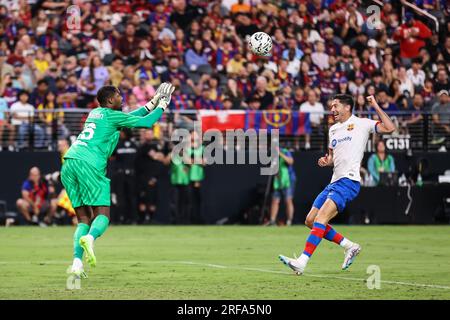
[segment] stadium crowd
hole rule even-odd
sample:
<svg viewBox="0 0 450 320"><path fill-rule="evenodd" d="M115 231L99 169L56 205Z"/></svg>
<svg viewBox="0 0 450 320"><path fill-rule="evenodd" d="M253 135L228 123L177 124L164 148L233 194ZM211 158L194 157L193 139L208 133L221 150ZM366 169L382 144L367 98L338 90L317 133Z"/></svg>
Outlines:
<svg viewBox="0 0 450 320"><path fill-rule="evenodd" d="M20 147L32 126L35 136L35 146L40 147L52 123L56 123L60 137L73 133L64 124L64 113L33 113L37 110L92 108L96 105L95 94L102 85L111 84L119 86L129 110L147 102L161 81L171 81L177 88L171 104L172 110L225 109L288 109L322 113L329 97L336 92L351 93L357 97L357 111L368 111L364 97L374 93L387 111L405 110L414 111L400 120L404 128L418 121L420 110L440 111L449 109L450 22L447 2L437 0L415 1L417 5L435 15L440 21L440 33L435 32L435 26L409 12L402 16L399 1L384 1L379 20L373 20L366 12L368 4L350 0L288 0L284 1L248 0L203 1L199 0L97 1L34 1L0 1L0 140L4 147L10 147L16 139ZM258 57L250 53L246 45L248 36L257 31L264 31L273 36L273 55L268 58ZM450 133L449 119L434 118L434 122L443 133ZM314 115L313 126L322 120L321 115ZM80 10L65 10L73 3Z"/></svg>

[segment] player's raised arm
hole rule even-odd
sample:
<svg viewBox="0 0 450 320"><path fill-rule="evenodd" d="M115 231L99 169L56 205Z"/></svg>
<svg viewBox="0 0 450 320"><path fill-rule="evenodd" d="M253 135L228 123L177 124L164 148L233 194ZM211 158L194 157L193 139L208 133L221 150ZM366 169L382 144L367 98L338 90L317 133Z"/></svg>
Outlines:
<svg viewBox="0 0 450 320"><path fill-rule="evenodd" d="M158 94L157 107L151 112L148 115L141 117L130 114L124 113L119 111L115 111L111 112L108 118L112 125L119 128L123 127L130 128L151 128L153 124L157 122L167 107L170 102L171 96L173 92L174 88L170 83L165 83L161 90Z"/></svg>
<svg viewBox="0 0 450 320"><path fill-rule="evenodd" d="M374 108L378 115L381 121L382 122L378 124L376 128L376 132L379 133L391 133L395 131L396 130L396 126L395 125L390 118L382 109L378 104L376 101L375 97L371 95L367 97L367 100L370 106Z"/></svg>

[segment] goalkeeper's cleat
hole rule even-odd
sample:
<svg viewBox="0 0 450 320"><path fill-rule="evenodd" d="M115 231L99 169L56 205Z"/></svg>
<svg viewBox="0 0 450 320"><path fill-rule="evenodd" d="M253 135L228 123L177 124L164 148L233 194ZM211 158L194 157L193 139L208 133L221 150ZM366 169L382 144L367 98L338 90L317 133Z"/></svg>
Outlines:
<svg viewBox="0 0 450 320"><path fill-rule="evenodd" d="M82 279L87 279L88 277L87 273L86 273L82 267L80 268L74 268L74 266L69 266L67 273L73 275Z"/></svg>
<svg viewBox="0 0 450 320"><path fill-rule="evenodd" d="M87 274L84 270L82 261L80 259L76 258L75 258L72 265L68 268L67 273L75 276L80 278L84 278L84 279L88 278Z"/></svg>
<svg viewBox="0 0 450 320"><path fill-rule="evenodd" d="M361 251L361 247L359 244L355 243L351 246L351 247L345 250L345 253L344 262L342 266L342 270L344 270L348 269L353 262L356 257L360 252Z"/></svg>
<svg viewBox="0 0 450 320"><path fill-rule="evenodd" d="M94 240L92 236L88 234L89 235L83 236L81 237L79 241L80 246L83 248L86 255L86 258L88 263L91 267L95 267L96 265L96 259L94 251Z"/></svg>
<svg viewBox="0 0 450 320"><path fill-rule="evenodd" d="M298 260L294 259L281 255L279 255L279 260L284 264L289 267L298 275L302 275L306 266L300 263Z"/></svg>

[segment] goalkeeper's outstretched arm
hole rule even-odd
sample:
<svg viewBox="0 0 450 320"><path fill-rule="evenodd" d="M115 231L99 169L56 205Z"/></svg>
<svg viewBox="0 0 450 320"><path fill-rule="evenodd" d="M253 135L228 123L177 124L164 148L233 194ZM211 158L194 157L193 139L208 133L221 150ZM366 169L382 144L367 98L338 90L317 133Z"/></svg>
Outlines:
<svg viewBox="0 0 450 320"><path fill-rule="evenodd" d="M138 128L151 128L155 122L156 123L159 120L164 111L164 109L158 106L155 110L151 112L147 115L139 118L139 119L135 124L133 127Z"/></svg>

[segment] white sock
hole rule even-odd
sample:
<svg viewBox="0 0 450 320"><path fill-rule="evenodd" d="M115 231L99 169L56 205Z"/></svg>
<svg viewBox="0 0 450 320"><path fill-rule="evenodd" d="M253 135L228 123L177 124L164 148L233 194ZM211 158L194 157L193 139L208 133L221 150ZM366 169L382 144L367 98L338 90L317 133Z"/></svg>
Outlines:
<svg viewBox="0 0 450 320"><path fill-rule="evenodd" d="M297 257L297 261L301 264L305 266L308 262L310 258L310 257L305 254L302 253L298 259Z"/></svg>
<svg viewBox="0 0 450 320"><path fill-rule="evenodd" d="M89 234L85 236L88 237L89 237L92 242L95 240L93 236Z"/></svg>
<svg viewBox="0 0 450 320"><path fill-rule="evenodd" d="M74 258L73 263L73 267L76 268L82 268L83 266L82 260L78 258Z"/></svg>
<svg viewBox="0 0 450 320"><path fill-rule="evenodd" d="M349 240L348 239L344 237L342 241L341 241L339 245L344 248L347 249L349 249L354 243Z"/></svg>

